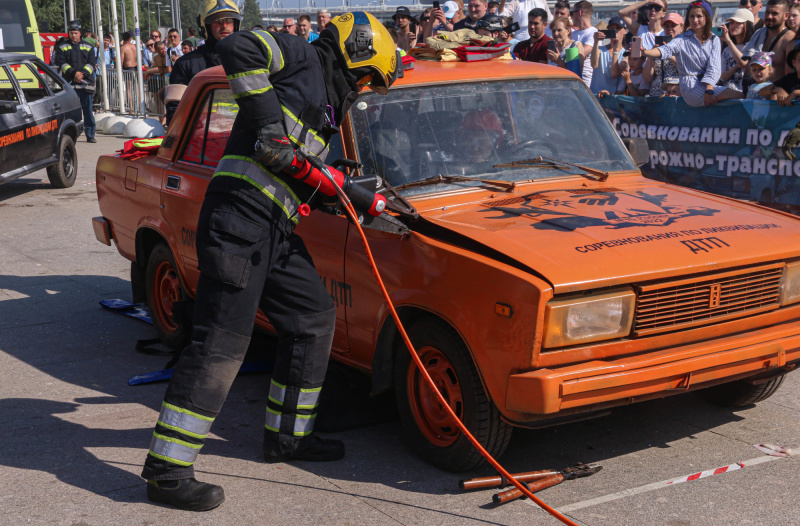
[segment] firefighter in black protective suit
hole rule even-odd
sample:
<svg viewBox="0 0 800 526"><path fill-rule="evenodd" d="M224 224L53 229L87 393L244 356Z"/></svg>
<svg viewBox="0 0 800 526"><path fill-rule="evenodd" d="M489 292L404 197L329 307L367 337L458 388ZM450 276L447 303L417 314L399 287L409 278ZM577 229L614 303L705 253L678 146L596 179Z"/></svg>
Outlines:
<svg viewBox="0 0 800 526"><path fill-rule="evenodd" d="M92 107L95 88L95 74L97 58L94 51L94 46L86 40L81 39L82 27L79 20L71 20L68 25L68 33L69 39L56 47L52 62L52 66L58 70L64 79L70 83L78 95L83 112L85 133L87 138L87 142L96 143L95 134L95 121Z"/></svg>
<svg viewBox="0 0 800 526"><path fill-rule="evenodd" d="M267 462L294 460L319 461L337 460L344 456L344 443L312 435L320 393L326 371L335 326L335 305L323 285L303 241L292 232L303 214L316 205L321 193L307 182L320 179L321 172L305 159L315 156L324 161L329 139L364 85L384 95L398 74L399 61L394 42L382 24L368 13L356 12L339 15L312 45L294 35L252 31L235 32L215 45L239 108L224 154L207 189L197 227L198 260L200 271L194 310L192 340L180 356L164 399L142 475L146 480L149 500L191 510L210 510L223 502L223 488L194 480L193 465L239 369L249 343L257 310L260 306L277 331L278 345L266 411L264 452ZM331 175L341 182L343 174L330 167Z"/></svg>
<svg viewBox="0 0 800 526"><path fill-rule="evenodd" d="M204 70L221 64L217 49L217 43L234 32L239 31L242 17L236 4L233 0L204 0L200 6L197 22L200 27L205 43L189 53L180 57L174 64L169 79L171 85L188 85L197 74ZM173 101L166 104L166 120L168 126L178 105L178 101Z"/></svg>

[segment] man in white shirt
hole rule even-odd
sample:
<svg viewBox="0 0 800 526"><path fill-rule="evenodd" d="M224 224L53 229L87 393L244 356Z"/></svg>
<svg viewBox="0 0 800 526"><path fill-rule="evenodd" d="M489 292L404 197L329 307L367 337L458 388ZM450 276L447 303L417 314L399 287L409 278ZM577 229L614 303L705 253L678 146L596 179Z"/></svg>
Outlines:
<svg viewBox="0 0 800 526"><path fill-rule="evenodd" d="M593 5L587 0L582 0L575 4L571 13L572 21L575 28L572 32L571 36L573 41L579 42L583 47L583 53L585 57L582 73L582 79L587 86L590 86L592 81L593 69L591 65L591 53L594 46L594 34L599 30L591 25L591 20L593 13Z"/></svg>
<svg viewBox="0 0 800 526"><path fill-rule="evenodd" d="M667 4L666 0L644 0L625 7L619 11L619 16L623 18L628 25L629 32L642 38L642 49L652 49L655 45L655 37L664 35L662 23L667 13ZM639 23L639 8L643 9L648 21L646 26Z"/></svg>
<svg viewBox="0 0 800 526"><path fill-rule="evenodd" d="M167 66L174 66L175 61L183 55L181 44L181 36L177 29L171 28L168 32L166 43L167 45Z"/></svg>
<svg viewBox="0 0 800 526"><path fill-rule="evenodd" d="M528 31L528 13L535 8L540 8L545 10L548 15L548 20L552 21L553 19L551 12L545 0L502 0L498 12L505 17L511 17L513 22L517 22L521 28L515 33L514 38L520 41L526 40L531 38Z"/></svg>

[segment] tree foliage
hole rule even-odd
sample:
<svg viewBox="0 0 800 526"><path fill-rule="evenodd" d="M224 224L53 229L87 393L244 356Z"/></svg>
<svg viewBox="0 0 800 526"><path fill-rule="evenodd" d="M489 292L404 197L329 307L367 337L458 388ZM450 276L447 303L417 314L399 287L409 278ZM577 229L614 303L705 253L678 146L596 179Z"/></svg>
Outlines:
<svg viewBox="0 0 800 526"><path fill-rule="evenodd" d="M242 13L243 19L241 25L241 29L249 29L256 25L262 25L263 23L259 7L255 0L245 0L242 9Z"/></svg>

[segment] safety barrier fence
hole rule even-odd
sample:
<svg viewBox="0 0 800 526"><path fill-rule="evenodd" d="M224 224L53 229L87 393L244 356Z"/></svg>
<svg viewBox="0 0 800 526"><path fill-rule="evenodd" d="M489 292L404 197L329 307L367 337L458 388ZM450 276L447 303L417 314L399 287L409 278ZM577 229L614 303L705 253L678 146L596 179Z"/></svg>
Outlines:
<svg viewBox="0 0 800 526"><path fill-rule="evenodd" d="M137 71L122 71L122 85L124 93L124 111L121 111L120 98L120 82L116 70L107 69L109 109L114 112L137 117L158 116L164 116L166 112L163 100L163 88L169 83L168 76L154 75L144 79L144 96L145 114L142 113L137 85ZM98 96L96 100L101 101L102 94L98 88Z"/></svg>

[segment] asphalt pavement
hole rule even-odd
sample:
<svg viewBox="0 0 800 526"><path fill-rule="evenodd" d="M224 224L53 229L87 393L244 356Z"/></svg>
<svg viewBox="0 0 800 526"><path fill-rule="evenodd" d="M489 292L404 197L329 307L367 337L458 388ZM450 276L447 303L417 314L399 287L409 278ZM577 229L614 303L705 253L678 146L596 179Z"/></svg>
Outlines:
<svg viewBox="0 0 800 526"><path fill-rule="evenodd" d="M0 524L80 525L129 524L184 525L188 524L241 525L260 524L546 525L559 523L526 500L493 506L491 489L462 494L456 485L462 476L443 472L420 461L401 441L399 421L393 420L332 435L345 441L348 455L342 461L325 464L265 464L262 459L261 442L268 383L267 373L239 375L196 466L200 480L223 485L228 499L219 509L204 513L184 512L148 503L140 473L166 383L128 387L129 377L164 367L168 357L136 353L135 341L154 337L154 330L146 323L103 310L97 302L112 298L130 299L129 264L115 249L95 241L90 219L99 214L94 181L96 157L122 147L123 138L99 136L97 144L78 143L79 173L76 184L67 190L50 188L45 171L0 186L0 463ZM766 442L800 449L800 373L791 373L778 393L765 402L740 410L718 409L691 393L620 408L607 417L540 430L516 430L510 448L501 461L512 472L563 468L579 462L601 462L603 470L589 478L567 481L538 495L580 525L800 525L800 514L795 509L800 481L800 457L767 457L752 445ZM364 390L341 388L348 405L361 406L368 404ZM732 466L724 473L682 483L667 483L707 470ZM493 470L484 468L465 477L491 475Z"/></svg>

